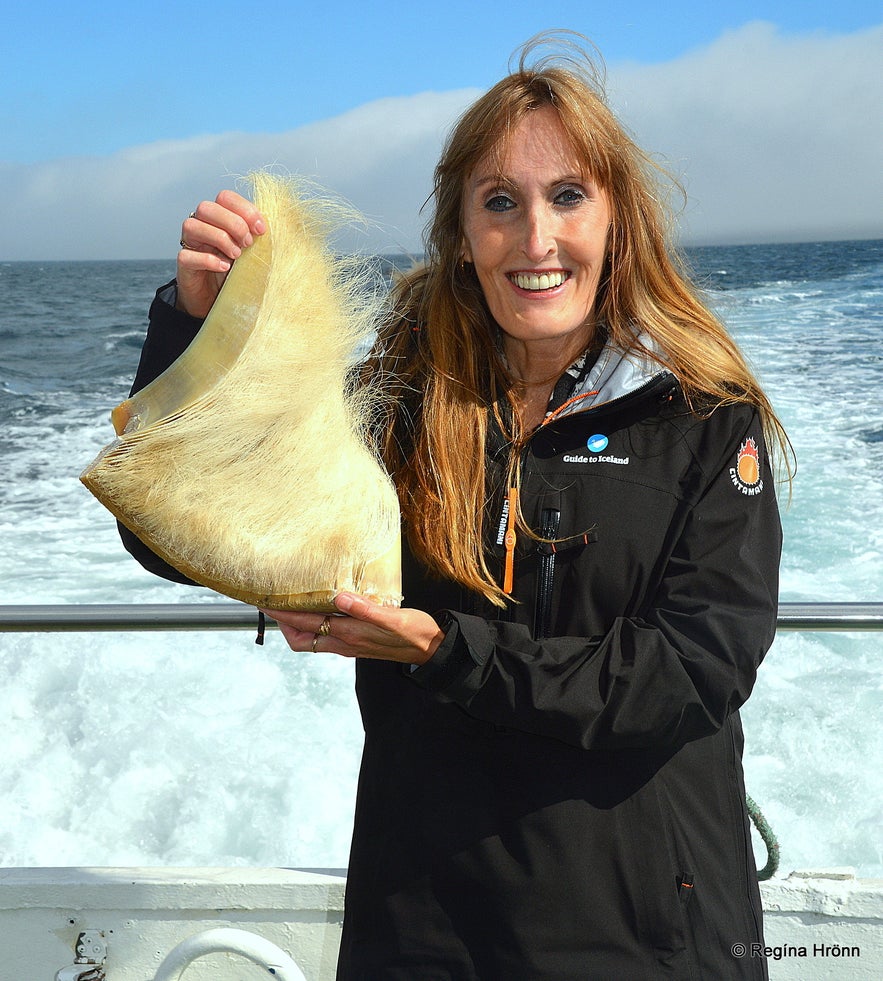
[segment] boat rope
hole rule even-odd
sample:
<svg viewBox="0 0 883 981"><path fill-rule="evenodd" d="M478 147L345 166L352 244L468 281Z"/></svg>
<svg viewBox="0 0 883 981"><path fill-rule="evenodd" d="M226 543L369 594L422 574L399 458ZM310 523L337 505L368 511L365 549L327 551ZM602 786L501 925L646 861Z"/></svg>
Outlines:
<svg viewBox="0 0 883 981"><path fill-rule="evenodd" d="M761 837L767 850L767 862L763 869L759 870L757 874L759 881L764 881L772 877L778 869L780 856L779 843L772 829L754 800L746 793L746 802L749 816L751 820Z"/></svg>

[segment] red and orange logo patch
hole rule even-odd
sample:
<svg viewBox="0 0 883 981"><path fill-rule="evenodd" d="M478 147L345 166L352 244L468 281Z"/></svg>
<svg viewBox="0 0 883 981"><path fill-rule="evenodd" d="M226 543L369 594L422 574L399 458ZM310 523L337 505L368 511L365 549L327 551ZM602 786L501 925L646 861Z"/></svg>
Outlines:
<svg viewBox="0 0 883 981"><path fill-rule="evenodd" d="M736 466L730 468L730 477L735 487L748 496L754 496L760 493L763 488L758 447L756 440L752 437L747 437L737 453Z"/></svg>

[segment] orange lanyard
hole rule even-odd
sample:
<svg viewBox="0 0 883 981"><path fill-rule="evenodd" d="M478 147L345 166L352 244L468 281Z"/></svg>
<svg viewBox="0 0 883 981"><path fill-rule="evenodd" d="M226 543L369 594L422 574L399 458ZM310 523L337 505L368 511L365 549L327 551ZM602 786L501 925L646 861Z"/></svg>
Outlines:
<svg viewBox="0 0 883 981"><path fill-rule="evenodd" d="M503 592L511 595L514 583L514 555L516 543L515 521L518 491L516 487L510 487L508 494L508 504L507 527L504 539L505 551L505 558Z"/></svg>

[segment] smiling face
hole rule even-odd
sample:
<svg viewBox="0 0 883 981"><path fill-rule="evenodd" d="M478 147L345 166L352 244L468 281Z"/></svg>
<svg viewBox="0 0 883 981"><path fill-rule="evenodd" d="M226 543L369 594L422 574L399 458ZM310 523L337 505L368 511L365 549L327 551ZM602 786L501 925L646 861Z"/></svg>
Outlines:
<svg viewBox="0 0 883 981"><path fill-rule="evenodd" d="M511 133L500 164L490 158L483 159L468 178L463 195L463 257L473 264L491 314L503 332L506 352L511 364L525 369L533 359L566 367L590 344L594 328L595 299L606 255L611 212L607 194L585 174L554 108L545 107L529 112Z"/></svg>

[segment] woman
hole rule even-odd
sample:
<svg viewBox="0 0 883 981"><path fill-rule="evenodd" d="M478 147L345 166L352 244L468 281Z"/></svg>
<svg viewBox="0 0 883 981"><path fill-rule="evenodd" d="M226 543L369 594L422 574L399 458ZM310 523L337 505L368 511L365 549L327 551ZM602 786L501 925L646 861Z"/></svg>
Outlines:
<svg viewBox="0 0 883 981"><path fill-rule="evenodd" d="M766 445L787 446L779 422L736 347L679 274L666 246L652 167L613 118L590 74L570 61L528 63L530 44L517 70L484 95L460 119L438 163L426 266L402 278L368 370L391 372L399 389L385 422L384 459L399 488L405 538L403 608L382 608L349 593L335 600L342 617L274 612L290 647L353 656L365 732L338 978L348 981L556 981L765 978L763 957L733 957L733 945L762 945L761 910L744 800L739 713L774 634L781 533ZM136 388L147 382L183 350L209 309L232 262L264 228L252 204L224 191L184 222L176 289L157 296ZM154 571L179 578L127 535L130 548Z"/></svg>

